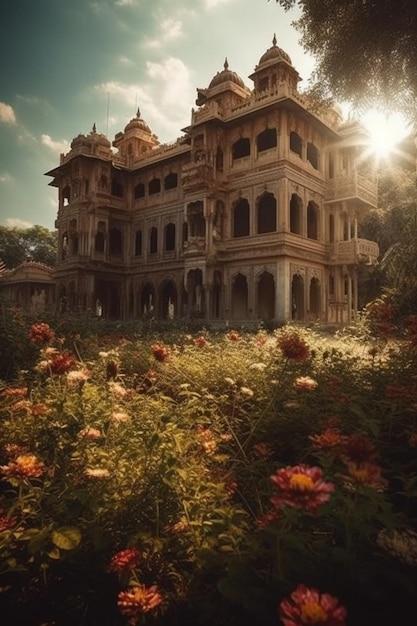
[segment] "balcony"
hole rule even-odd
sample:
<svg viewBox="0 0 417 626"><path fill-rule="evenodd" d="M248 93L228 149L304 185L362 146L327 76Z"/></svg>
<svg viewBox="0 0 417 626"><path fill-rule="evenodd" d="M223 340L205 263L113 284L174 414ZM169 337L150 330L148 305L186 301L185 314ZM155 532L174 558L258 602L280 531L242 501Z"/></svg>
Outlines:
<svg viewBox="0 0 417 626"><path fill-rule="evenodd" d="M204 161L200 161L185 165L182 169L181 179L182 189L186 192L191 192L196 190L205 189L210 185L213 184L214 179L213 174L213 167Z"/></svg>
<svg viewBox="0 0 417 626"><path fill-rule="evenodd" d="M356 238L346 241L341 241L337 242L331 247L330 256L331 263L332 262L339 265L352 265L359 264L372 265L376 263L379 255L379 248L377 243L369 240Z"/></svg>
<svg viewBox="0 0 417 626"><path fill-rule="evenodd" d="M347 200L351 200L360 201L368 206L377 207L377 187L376 183L361 175L356 173L351 175L341 176L327 181L324 198L326 202L331 202Z"/></svg>
<svg viewBox="0 0 417 626"><path fill-rule="evenodd" d="M206 237L193 236L189 236L188 240L184 242L183 246L184 248L184 256L201 255L206 255Z"/></svg>

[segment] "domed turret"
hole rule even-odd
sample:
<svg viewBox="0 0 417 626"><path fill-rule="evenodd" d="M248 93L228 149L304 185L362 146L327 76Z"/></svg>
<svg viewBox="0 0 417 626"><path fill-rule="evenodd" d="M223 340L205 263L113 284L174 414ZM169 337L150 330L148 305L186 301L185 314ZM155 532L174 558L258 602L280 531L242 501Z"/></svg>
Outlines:
<svg viewBox="0 0 417 626"><path fill-rule="evenodd" d="M259 69L263 66L268 64L269 65L271 61L275 63L275 62L279 61L283 61L292 66L292 62L290 57L284 50L277 46L277 41L275 33L274 35L272 45L261 57L256 68Z"/></svg>
<svg viewBox="0 0 417 626"><path fill-rule="evenodd" d="M151 133L151 129L150 128L142 118L141 117L140 110L138 107L136 117L132 118L129 123L128 123L124 129L124 133L126 133L132 130L136 129Z"/></svg>
<svg viewBox="0 0 417 626"><path fill-rule="evenodd" d="M216 74L211 81L209 85L209 89L216 87L226 82L231 82L236 84L245 89L244 83L237 73L229 69L229 65L226 57L224 64L224 69Z"/></svg>

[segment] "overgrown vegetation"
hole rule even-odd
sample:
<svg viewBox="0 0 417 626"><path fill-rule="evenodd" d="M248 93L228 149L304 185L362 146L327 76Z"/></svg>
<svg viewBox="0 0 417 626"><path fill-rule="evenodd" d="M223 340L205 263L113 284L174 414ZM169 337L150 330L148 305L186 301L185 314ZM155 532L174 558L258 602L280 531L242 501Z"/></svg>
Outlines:
<svg viewBox="0 0 417 626"><path fill-rule="evenodd" d="M417 554L416 509L417 324L414 317L396 338L390 308L384 301L373 304L362 327L326 336L316 330L286 326L271 332L243 333L239 331L157 334L150 328L115 334L80 332L79 320L63 320L59 327L20 318L18 336L34 362L21 363L14 380L4 381L0 390L0 541L0 609L10 617L8 625L115 626L138 624L277 624L393 625L415 606Z"/></svg>

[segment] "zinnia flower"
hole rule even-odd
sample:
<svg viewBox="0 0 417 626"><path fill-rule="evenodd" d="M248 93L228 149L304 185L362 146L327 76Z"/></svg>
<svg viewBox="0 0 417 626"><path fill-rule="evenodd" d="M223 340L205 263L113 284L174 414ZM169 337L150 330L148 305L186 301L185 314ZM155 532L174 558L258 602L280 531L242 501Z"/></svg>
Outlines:
<svg viewBox="0 0 417 626"><path fill-rule="evenodd" d="M30 327L28 335L31 342L35 344L40 345L49 343L53 339L55 335L53 331L48 324L44 323L35 323Z"/></svg>
<svg viewBox="0 0 417 626"><path fill-rule="evenodd" d="M229 340L234 342L238 342L242 339L241 338L239 334L236 330L232 330L226 335Z"/></svg>
<svg viewBox="0 0 417 626"><path fill-rule="evenodd" d="M293 384L294 388L302 390L314 390L318 385L317 381L308 376L302 376L297 378L296 378Z"/></svg>
<svg viewBox="0 0 417 626"><path fill-rule="evenodd" d="M316 435L309 436L314 448L323 449L328 449L332 450L339 449L342 445L346 443L347 437L341 434L340 430L336 428L328 428L321 433Z"/></svg>
<svg viewBox="0 0 417 626"><path fill-rule="evenodd" d="M44 464L34 454L28 453L17 456L15 460L4 466L0 466L0 470L4 475L21 478L38 478L44 473Z"/></svg>
<svg viewBox="0 0 417 626"><path fill-rule="evenodd" d="M170 355L170 350L168 346L167 346L162 342L157 342L153 344L152 343L151 349L156 360L160 362L166 362L168 359Z"/></svg>
<svg viewBox="0 0 417 626"><path fill-rule="evenodd" d="M64 351L61 353L59 353L52 357L49 363L49 367L52 374L61 375L66 373L72 368L75 363L75 357L68 351Z"/></svg>
<svg viewBox="0 0 417 626"><path fill-rule="evenodd" d="M310 349L306 342L301 338L297 332L287 332L277 339L277 343L282 352L284 357L300 363L306 361L310 355Z"/></svg>
<svg viewBox="0 0 417 626"><path fill-rule="evenodd" d="M135 548L129 548L118 552L112 557L110 565L110 570L114 572L121 572L126 570L133 569L138 565L141 555Z"/></svg>
<svg viewBox="0 0 417 626"><path fill-rule="evenodd" d="M330 494L334 489L334 485L323 481L323 474L321 469L317 467L311 467L302 464L297 466L282 468L270 477L277 490L271 497L271 502L275 507L279 507L283 505L302 509L307 512L315 515L320 505L329 500Z"/></svg>
<svg viewBox="0 0 417 626"><path fill-rule="evenodd" d="M381 467L373 463L361 463L363 464L347 463L348 475L344 475L343 479L346 485L351 486L366 485L374 488L378 490L384 490L387 486L387 482L381 475Z"/></svg>
<svg viewBox="0 0 417 626"><path fill-rule="evenodd" d="M102 434L100 430L96 428L90 427L85 427L85 428L78 432L78 438L81 439L88 441L99 440L102 436Z"/></svg>
<svg viewBox="0 0 417 626"><path fill-rule="evenodd" d="M135 586L130 587L129 590L120 592L118 596L118 606L121 613L129 618L131 623L135 624L141 615L155 610L162 602L162 597L156 584L150 587L146 587L143 583Z"/></svg>
<svg viewBox="0 0 417 626"><path fill-rule="evenodd" d="M20 398L24 398L27 394L28 390L27 387L20 387L16 388L7 388L1 391L0 393L0 397Z"/></svg>
<svg viewBox="0 0 417 626"><path fill-rule="evenodd" d="M301 584L291 594L290 599L284 599L280 604L279 611L282 622L285 626L303 626L307 625L328 626L345 626L347 613L346 609L340 604L338 599L327 593L321 593L317 590L313 588L309 588Z"/></svg>
<svg viewBox="0 0 417 626"><path fill-rule="evenodd" d="M202 348L208 343L204 336L200 336L200 337L193 339L193 345L199 348Z"/></svg>

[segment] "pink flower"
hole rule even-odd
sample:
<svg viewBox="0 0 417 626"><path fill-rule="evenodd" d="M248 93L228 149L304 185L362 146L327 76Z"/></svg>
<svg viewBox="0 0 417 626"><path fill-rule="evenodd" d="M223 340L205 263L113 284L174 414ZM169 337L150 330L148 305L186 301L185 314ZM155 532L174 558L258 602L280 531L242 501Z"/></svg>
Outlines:
<svg viewBox="0 0 417 626"><path fill-rule="evenodd" d="M293 384L294 388L302 390L314 390L318 385L317 381L308 376L302 376L297 378L296 378Z"/></svg>
<svg viewBox="0 0 417 626"><path fill-rule="evenodd" d="M320 505L329 500L330 494L334 489L334 484L322 481L323 474L321 469L317 467L310 467L304 464L296 466L283 468L277 471L271 478L272 481L277 489L276 493L271 496L271 501L274 506L278 508L283 505L302 509L311 514L316 514Z"/></svg>
<svg viewBox="0 0 417 626"><path fill-rule="evenodd" d="M78 432L78 438L81 439L88 441L92 441L97 440L102 438L102 434L100 430L96 428L90 427L85 427L85 428Z"/></svg>
<svg viewBox="0 0 417 626"><path fill-rule="evenodd" d="M284 599L280 604L279 611L281 620L284 626L303 626L307 625L328 626L345 626L347 613L346 608L339 604L338 599L326 593L321 593L317 590L313 588L308 588L304 585L300 584L295 591L291 593L290 599Z"/></svg>
<svg viewBox="0 0 417 626"><path fill-rule="evenodd" d="M55 335L53 331L48 324L44 323L35 323L30 327L28 335L30 341L35 344L40 345L49 343L53 339Z"/></svg>
<svg viewBox="0 0 417 626"><path fill-rule="evenodd" d="M328 428L319 434L309 436L314 448L332 450L337 450L346 443L347 437L341 434L340 430L336 428Z"/></svg>

